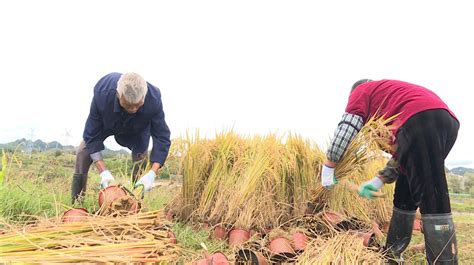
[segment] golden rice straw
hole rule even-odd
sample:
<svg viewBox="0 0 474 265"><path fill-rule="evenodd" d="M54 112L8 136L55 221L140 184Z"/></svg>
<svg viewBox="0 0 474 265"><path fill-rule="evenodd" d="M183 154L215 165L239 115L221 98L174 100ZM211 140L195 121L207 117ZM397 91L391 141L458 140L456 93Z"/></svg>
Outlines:
<svg viewBox="0 0 474 265"><path fill-rule="evenodd" d="M342 159L337 165L335 170L337 178L342 185L337 185L333 190L329 191L324 188L320 185L312 191L312 198L313 202L328 203L332 209L334 206L336 210L347 211L350 216L354 211L359 216L364 210L364 202L360 201L356 193L350 190L350 185L344 182L345 178L352 183L361 183L366 176L364 171L368 163L374 160L382 157L380 150L389 150L390 146L391 132L387 124L391 122L394 117L387 119L380 118L378 119L371 119L367 122L349 145ZM354 206L354 199L360 202Z"/></svg>
<svg viewBox="0 0 474 265"><path fill-rule="evenodd" d="M15 228L3 222L3 226L9 226L9 231L0 237L0 262L35 262L39 261L46 262L80 262L84 261L95 262L159 262L175 260L180 254L180 248L171 242L168 234L170 230L163 221L163 215L161 211L147 212L134 215L117 217L91 215L82 221L66 223L59 223L57 218L46 220L37 224L26 226L22 228Z"/></svg>
<svg viewBox="0 0 474 265"><path fill-rule="evenodd" d="M382 254L373 250L369 249L363 245L363 240L356 235L348 233L339 233L333 237L326 239L319 237L308 244L308 245L304 252L297 260L297 264L383 264L384 260Z"/></svg>
<svg viewBox="0 0 474 265"><path fill-rule="evenodd" d="M223 223L233 226L237 226L257 228L265 228L283 223L303 213L307 202L310 198L309 191L317 185L316 177L319 173L319 169L324 155L317 146L312 146L308 140L296 135L290 135L284 139L273 134L265 136L243 137L231 131L218 134L214 140L196 140L199 136L194 138L185 149L183 156L183 191L179 198L175 199L171 206L178 213L181 220L188 221L206 221L212 224ZM207 150L199 153L195 150Z"/></svg>

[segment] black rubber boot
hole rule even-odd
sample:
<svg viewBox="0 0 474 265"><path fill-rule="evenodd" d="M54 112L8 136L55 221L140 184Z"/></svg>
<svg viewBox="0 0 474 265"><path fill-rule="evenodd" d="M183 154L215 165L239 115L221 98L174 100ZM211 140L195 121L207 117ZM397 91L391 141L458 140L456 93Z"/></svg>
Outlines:
<svg viewBox="0 0 474 265"><path fill-rule="evenodd" d="M427 260L429 264L457 264L457 244L454 225L451 213L446 213L444 214L428 214L422 215L422 219L426 250Z"/></svg>
<svg viewBox="0 0 474 265"><path fill-rule="evenodd" d="M386 249L388 257L392 263L398 263L402 262L401 255L403 251L407 248L411 240L413 227L416 211L407 211L399 209L394 206L393 211L390 223L389 231L388 231L385 249Z"/></svg>
<svg viewBox="0 0 474 265"><path fill-rule="evenodd" d="M71 191L72 204L73 204L77 201L81 203L85 194L85 193L87 181L87 174L77 174L77 173L73 175L73 177Z"/></svg>

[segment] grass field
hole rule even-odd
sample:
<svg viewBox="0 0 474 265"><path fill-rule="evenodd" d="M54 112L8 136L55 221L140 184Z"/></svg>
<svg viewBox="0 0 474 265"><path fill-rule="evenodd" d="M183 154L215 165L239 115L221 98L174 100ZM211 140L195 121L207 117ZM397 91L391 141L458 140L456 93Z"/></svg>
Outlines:
<svg viewBox="0 0 474 265"><path fill-rule="evenodd" d="M5 222L14 224L20 222L33 221L38 217L49 217L62 214L70 204L70 188L75 158L73 154L52 152L50 153L37 153L29 157L22 154L17 154L14 159L10 159L6 169L6 174L4 182L0 187L0 216ZM226 243L209 239L209 231L198 227L192 227L176 222L173 227L179 243L183 248L183 256L178 262L185 262L201 257L203 252L201 242L205 243L210 252L219 251L231 254L231 252ZM474 264L474 216L471 199L465 203L453 202L454 215L456 226L460 260L460 264ZM162 209L179 191L179 182L173 179L157 181L157 187L146 195L144 203L146 210ZM123 157L110 157L105 160L107 164L119 183L129 186L130 158ZM92 212L97 211L98 181L99 177L95 169L91 168L86 199L81 206ZM412 244L422 241L422 234L414 235Z"/></svg>

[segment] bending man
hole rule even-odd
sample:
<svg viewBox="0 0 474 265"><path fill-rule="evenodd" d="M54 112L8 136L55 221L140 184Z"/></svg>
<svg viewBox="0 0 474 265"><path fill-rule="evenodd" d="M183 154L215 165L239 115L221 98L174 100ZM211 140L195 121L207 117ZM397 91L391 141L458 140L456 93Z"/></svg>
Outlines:
<svg viewBox="0 0 474 265"><path fill-rule="evenodd" d="M150 190L155 179L157 170L161 167L167 158L170 146L170 131L166 123L159 89L148 83L139 75L135 73L110 73L99 80L95 87L89 115L86 122L82 141L77 152L75 168L72 184L72 202L83 196L85 192L89 168L94 162L101 176L100 185L102 189L106 187L115 179L107 168L100 153L104 148L104 140L113 134L118 144L131 150L133 162L143 161L148 155L150 136L153 142L153 147L149 158L152 163L151 170L147 172L138 180L137 184L143 184L146 190ZM135 183L140 172L139 167L134 166L133 181Z"/></svg>

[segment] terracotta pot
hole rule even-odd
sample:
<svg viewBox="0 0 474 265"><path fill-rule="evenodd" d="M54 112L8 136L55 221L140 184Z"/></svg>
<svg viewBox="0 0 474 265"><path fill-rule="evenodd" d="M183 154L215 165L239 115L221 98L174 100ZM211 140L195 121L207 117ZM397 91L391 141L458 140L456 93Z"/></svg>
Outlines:
<svg viewBox="0 0 474 265"><path fill-rule="evenodd" d="M296 254L290 243L286 238L281 237L273 239L270 243L270 244L269 248L272 255L270 259L273 262L280 262L285 260L290 259L296 256Z"/></svg>
<svg viewBox="0 0 474 265"><path fill-rule="evenodd" d="M372 232L358 232L357 235L362 241L363 245L366 247L372 246L372 245L375 241L375 234Z"/></svg>
<svg viewBox="0 0 474 265"><path fill-rule="evenodd" d="M247 249L243 249L239 250L236 256L236 263L239 264L250 264L263 265L267 265L268 263L267 259L264 256L261 252L254 251Z"/></svg>
<svg viewBox="0 0 474 265"><path fill-rule="evenodd" d="M61 219L62 222L78 222L86 220L89 214L87 210L83 208L72 208L74 209L70 209L65 212L64 213Z"/></svg>
<svg viewBox="0 0 474 265"><path fill-rule="evenodd" d="M235 247L240 246L244 243L250 239L250 232L246 230L240 229L234 229L229 232L228 241L228 242L231 247Z"/></svg>
<svg viewBox="0 0 474 265"><path fill-rule="evenodd" d="M225 240L227 237L227 232L225 228L219 225L217 225L214 229L212 238L219 240Z"/></svg>
<svg viewBox="0 0 474 265"><path fill-rule="evenodd" d="M267 259L265 257L262 253L258 252L256 252L255 255L257 256L258 262L259 265L267 265L268 263Z"/></svg>
<svg viewBox="0 0 474 265"><path fill-rule="evenodd" d="M168 231L167 236L169 239L170 237L170 242L174 244L177 244L177 239L175 235L172 231Z"/></svg>
<svg viewBox="0 0 474 265"><path fill-rule="evenodd" d="M134 199L132 206L130 207L130 211L133 213L138 213L141 209L141 203L139 201L135 200Z"/></svg>
<svg viewBox="0 0 474 265"><path fill-rule="evenodd" d="M166 213L166 217L165 215L166 220L171 221L172 221L174 217L174 213L170 210L169 209Z"/></svg>
<svg viewBox="0 0 474 265"><path fill-rule="evenodd" d="M297 232L292 235L293 243L294 250L299 253L304 251L306 247L308 240L308 238L305 233L301 232Z"/></svg>
<svg viewBox="0 0 474 265"><path fill-rule="evenodd" d="M382 230L384 233L388 233L389 228L390 226L390 222L388 222L384 223L384 225L382 226Z"/></svg>
<svg viewBox="0 0 474 265"><path fill-rule="evenodd" d="M343 222L345 218L339 213L332 211L326 211L324 214L324 218L330 223L333 225L338 225L336 224Z"/></svg>
<svg viewBox="0 0 474 265"><path fill-rule="evenodd" d="M117 185L113 185L101 190L100 189L98 201L99 202L99 206L102 207L102 205L108 206L113 202L118 199L122 198L125 196L127 196L127 192L121 187Z"/></svg>
<svg viewBox="0 0 474 265"><path fill-rule="evenodd" d="M224 253L219 252L217 252L211 255L206 258L195 261L194 264L199 265L227 265L230 263Z"/></svg>
<svg viewBox="0 0 474 265"><path fill-rule="evenodd" d="M372 230L375 235L377 238L381 238L383 237L383 233L380 229L378 224L374 221L373 223L372 221Z"/></svg>

